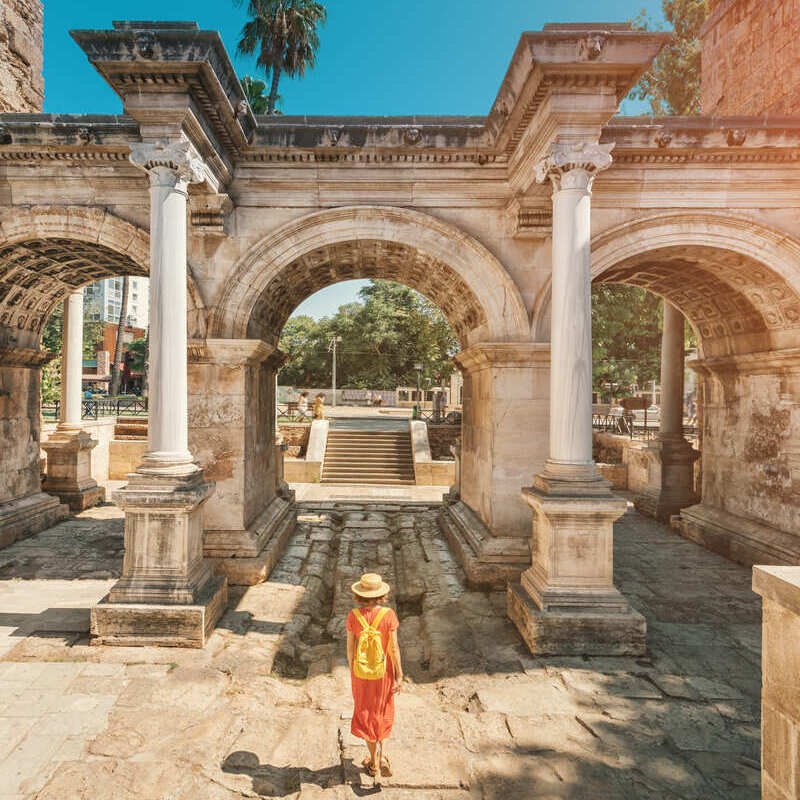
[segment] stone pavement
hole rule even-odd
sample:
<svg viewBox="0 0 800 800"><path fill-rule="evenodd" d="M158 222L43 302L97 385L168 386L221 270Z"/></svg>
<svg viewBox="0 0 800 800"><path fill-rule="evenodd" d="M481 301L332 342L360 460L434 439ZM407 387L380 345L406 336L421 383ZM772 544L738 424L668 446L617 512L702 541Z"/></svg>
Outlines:
<svg viewBox="0 0 800 800"><path fill-rule="evenodd" d="M119 567L122 541L119 513L111 507L97 508L0 553L0 644L0 798L165 800L267 797L340 800L377 794L390 800L547 800L558 798L617 800L756 800L759 796L759 604L749 588L749 571L704 550L631 511L617 524L616 549L618 585L648 618L650 648L647 658L531 658L504 613L505 594L470 591L437 529L434 506L319 502L305 505L290 547L268 582L233 594L230 608L206 650L88 647L88 606L104 592ZM350 698L342 639L349 583L367 568L382 572L393 585L408 682L398 700L397 722L389 748L395 771L379 791L357 768L364 747L349 735Z"/></svg>

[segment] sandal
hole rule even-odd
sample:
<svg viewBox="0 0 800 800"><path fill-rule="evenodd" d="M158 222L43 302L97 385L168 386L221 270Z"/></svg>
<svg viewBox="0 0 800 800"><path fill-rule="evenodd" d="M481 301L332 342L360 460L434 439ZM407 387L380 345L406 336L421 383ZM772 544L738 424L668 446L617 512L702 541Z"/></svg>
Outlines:
<svg viewBox="0 0 800 800"><path fill-rule="evenodd" d="M362 766L370 777L379 777L378 772L376 768L373 764L370 756L366 756L362 761Z"/></svg>
<svg viewBox="0 0 800 800"><path fill-rule="evenodd" d="M391 764L388 755L383 755L380 763L382 775L388 777L392 776Z"/></svg>

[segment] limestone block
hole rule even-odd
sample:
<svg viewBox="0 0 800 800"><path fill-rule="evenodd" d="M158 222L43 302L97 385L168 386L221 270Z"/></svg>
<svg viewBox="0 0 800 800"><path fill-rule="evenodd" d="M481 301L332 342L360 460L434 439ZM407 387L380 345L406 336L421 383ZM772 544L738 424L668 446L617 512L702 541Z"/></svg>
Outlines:
<svg viewBox="0 0 800 800"><path fill-rule="evenodd" d="M113 439L109 443L108 449L109 455L108 478L112 480L125 480L130 473L134 472L141 462L144 455L148 448L147 441L130 439L118 440Z"/></svg>

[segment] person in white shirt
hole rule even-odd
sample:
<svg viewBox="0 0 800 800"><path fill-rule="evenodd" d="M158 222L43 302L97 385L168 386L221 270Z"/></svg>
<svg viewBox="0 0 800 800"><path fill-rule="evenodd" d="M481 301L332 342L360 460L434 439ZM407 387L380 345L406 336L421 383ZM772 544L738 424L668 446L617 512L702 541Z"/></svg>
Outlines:
<svg viewBox="0 0 800 800"><path fill-rule="evenodd" d="M308 415L308 393L309 392L305 391L300 394L297 408L298 414L302 420Z"/></svg>

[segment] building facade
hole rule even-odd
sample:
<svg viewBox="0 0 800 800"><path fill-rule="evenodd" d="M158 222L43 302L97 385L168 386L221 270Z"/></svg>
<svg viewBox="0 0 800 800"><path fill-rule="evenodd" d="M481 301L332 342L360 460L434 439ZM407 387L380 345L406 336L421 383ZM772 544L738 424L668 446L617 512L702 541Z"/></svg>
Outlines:
<svg viewBox="0 0 800 800"><path fill-rule="evenodd" d="M123 277L113 277L98 281L84 288L84 312L86 319L98 322L118 324L121 307ZM126 326L146 330L149 323L148 278L133 276L129 278L129 290L127 306Z"/></svg>

